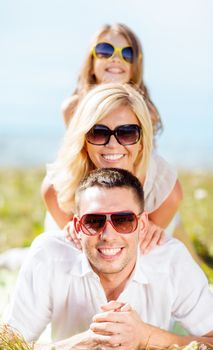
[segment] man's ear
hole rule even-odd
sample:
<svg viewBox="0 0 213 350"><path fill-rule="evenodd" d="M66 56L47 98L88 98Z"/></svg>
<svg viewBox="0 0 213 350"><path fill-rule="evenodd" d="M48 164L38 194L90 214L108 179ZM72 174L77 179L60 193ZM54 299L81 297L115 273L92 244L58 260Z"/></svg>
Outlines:
<svg viewBox="0 0 213 350"><path fill-rule="evenodd" d="M141 224L141 228L140 231L142 232L139 232L143 235L146 235L148 228L148 214L145 212L144 212L140 215L140 219L139 219Z"/></svg>
<svg viewBox="0 0 213 350"><path fill-rule="evenodd" d="M74 214L73 221L75 230L77 234L78 235L79 235L81 231L80 229L79 218L75 215Z"/></svg>

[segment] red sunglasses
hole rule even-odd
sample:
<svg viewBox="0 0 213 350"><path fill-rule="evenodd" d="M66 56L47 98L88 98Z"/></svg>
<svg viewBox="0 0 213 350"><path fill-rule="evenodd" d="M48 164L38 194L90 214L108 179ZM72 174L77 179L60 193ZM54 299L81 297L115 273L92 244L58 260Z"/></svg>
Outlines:
<svg viewBox="0 0 213 350"><path fill-rule="evenodd" d="M120 212L107 212L101 213L99 212L95 213L91 213L83 215L78 222L79 228L85 234L89 236L94 236L99 235L103 233L107 222L108 221L118 233L125 234L132 233L137 229L138 225L138 218L141 213L137 215L130 211L122 211Z"/></svg>

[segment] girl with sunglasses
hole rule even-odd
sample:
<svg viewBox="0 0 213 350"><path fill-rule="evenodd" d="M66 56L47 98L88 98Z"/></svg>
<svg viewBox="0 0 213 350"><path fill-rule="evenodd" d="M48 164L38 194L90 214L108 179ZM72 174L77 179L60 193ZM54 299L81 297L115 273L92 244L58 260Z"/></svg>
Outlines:
<svg viewBox="0 0 213 350"><path fill-rule="evenodd" d="M78 79L77 86L73 94L62 104L62 110L65 123L67 126L80 99L89 89L97 84L111 82L128 83L133 84L141 90L148 107L151 116L154 132L154 134L162 130L162 122L156 107L151 100L147 89L143 80L143 54L141 44L139 40L133 31L125 25L117 23L112 25L104 25L95 36L90 45L87 53Z"/></svg>
<svg viewBox="0 0 213 350"><path fill-rule="evenodd" d="M71 221L75 209L73 205L76 188L83 177L92 169L106 167L115 167L127 169L137 176L144 186L146 210L149 216L150 228L146 236L141 238L141 248L144 253L154 246L162 243L163 231L172 220L182 197L180 186L175 173L161 157L152 154L153 130L149 111L141 93L129 84L108 83L100 84L86 94L81 101L72 118L68 127L56 161L47 167L48 184L52 183L52 188L48 187L45 198L47 207L59 226L63 227L67 222Z"/></svg>

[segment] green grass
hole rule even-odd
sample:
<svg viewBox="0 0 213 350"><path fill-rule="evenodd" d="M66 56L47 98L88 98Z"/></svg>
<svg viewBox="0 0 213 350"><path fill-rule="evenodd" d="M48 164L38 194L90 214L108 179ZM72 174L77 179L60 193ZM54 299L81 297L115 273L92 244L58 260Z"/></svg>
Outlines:
<svg viewBox="0 0 213 350"><path fill-rule="evenodd" d="M203 257L210 266L213 267L213 217L212 213L213 203L213 173L201 173L183 173L180 177L184 192L184 199L181 206L180 211L183 224L187 233L194 244L199 255Z"/></svg>
<svg viewBox="0 0 213 350"><path fill-rule="evenodd" d="M40 233L43 231L43 226L45 210L40 194L40 187L42 179L44 175L44 171L40 169L7 169L3 170L0 170L0 250L2 251L12 247L22 247L30 245L31 241Z"/></svg>
<svg viewBox="0 0 213 350"><path fill-rule="evenodd" d="M40 188L41 182L44 176L44 169L2 169L0 172L0 248L1 252L11 247L28 246L34 238L36 236L43 231L43 225L45 213L45 209L40 194ZM182 220L185 230L192 241L197 251L208 264L213 267L213 241L212 237L213 227L213 217L212 213L213 203L213 173L181 173L180 178L184 191L184 198L180 210ZM213 283L213 274L211 269L209 277Z"/></svg>

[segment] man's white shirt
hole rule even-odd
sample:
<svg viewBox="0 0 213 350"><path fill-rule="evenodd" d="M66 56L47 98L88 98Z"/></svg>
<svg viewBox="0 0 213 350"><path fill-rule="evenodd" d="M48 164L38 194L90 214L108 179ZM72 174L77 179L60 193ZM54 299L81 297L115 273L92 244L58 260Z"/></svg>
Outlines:
<svg viewBox="0 0 213 350"><path fill-rule="evenodd" d="M106 297L98 276L93 271L85 255L80 251L73 247L71 243L65 239L60 232L45 233L36 238L21 269L13 299L7 319L8 323L24 335L28 341L37 340L47 325L51 321L52 329L52 337L54 341L61 340L88 329L94 315L101 312L100 305L107 303ZM208 282L203 272L194 261L183 244L171 237L165 244L158 246L145 256L138 253L136 267L132 274L118 300L129 303L138 313L143 321L169 331L172 318L180 322L191 334L199 336L210 332L213 327L213 296L208 287Z"/></svg>

